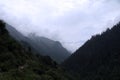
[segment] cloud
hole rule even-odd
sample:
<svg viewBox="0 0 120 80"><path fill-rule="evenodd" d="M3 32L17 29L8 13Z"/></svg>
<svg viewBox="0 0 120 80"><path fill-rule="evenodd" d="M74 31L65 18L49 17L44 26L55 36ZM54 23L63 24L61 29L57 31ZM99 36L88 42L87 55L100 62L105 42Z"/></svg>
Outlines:
<svg viewBox="0 0 120 80"><path fill-rule="evenodd" d="M47 37L51 39L60 41L68 50L74 51L82 45L87 40L93 35L99 33L100 33L106 29L106 28L111 27L120 20L120 1L118 0L0 0L0 18L5 20L7 22L26 35L32 32L34 32L38 35Z"/></svg>

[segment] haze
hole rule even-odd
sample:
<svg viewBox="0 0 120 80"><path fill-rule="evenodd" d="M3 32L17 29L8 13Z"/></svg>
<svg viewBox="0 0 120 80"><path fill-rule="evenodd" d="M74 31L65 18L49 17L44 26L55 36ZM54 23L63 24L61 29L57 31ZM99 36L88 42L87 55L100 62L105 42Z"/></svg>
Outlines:
<svg viewBox="0 0 120 80"><path fill-rule="evenodd" d="M110 28L120 20L120 1L118 0L0 0L0 19L2 19L14 27L22 33L27 36L30 33L34 33L37 35L47 37L54 40L60 41L63 45L65 47L69 50L73 52L88 40L93 35L103 32L106 28Z"/></svg>

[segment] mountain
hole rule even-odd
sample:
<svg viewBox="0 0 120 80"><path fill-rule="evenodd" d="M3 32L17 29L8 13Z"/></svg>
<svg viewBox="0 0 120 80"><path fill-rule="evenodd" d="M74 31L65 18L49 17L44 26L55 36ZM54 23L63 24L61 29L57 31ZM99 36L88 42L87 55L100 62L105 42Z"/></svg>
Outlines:
<svg viewBox="0 0 120 80"><path fill-rule="evenodd" d="M27 37L35 44L33 44L39 53L42 53L42 55L49 55L51 58L59 63L60 63L66 59L70 56L70 52L69 52L63 47L59 41L54 41L44 37L42 37L30 35L30 36Z"/></svg>
<svg viewBox="0 0 120 80"><path fill-rule="evenodd" d="M49 56L42 56L32 52L31 51L29 48L23 46L20 42L15 40L9 33L6 29L5 27L5 23L2 21L0 21L0 80L76 80L73 76L69 74L64 70L57 65Z"/></svg>
<svg viewBox="0 0 120 80"><path fill-rule="evenodd" d="M66 60L65 59L64 63L61 65L65 68L74 72L78 72L79 73L82 80L120 80L120 23L119 23L112 28L107 30L101 34L94 36L89 40L81 47L72 55Z"/></svg>
<svg viewBox="0 0 120 80"><path fill-rule="evenodd" d="M6 23L6 28L9 32L11 36L15 38L16 40L20 42L24 45L28 47L30 46L33 52L35 51L36 52L40 54L45 56L49 56L58 63L60 63L66 59L70 56L70 52L69 52L62 46L60 42L51 40L47 38L43 37L36 36L32 34L29 34L29 36L26 36L26 37L19 32L14 28L11 26L7 24Z"/></svg>

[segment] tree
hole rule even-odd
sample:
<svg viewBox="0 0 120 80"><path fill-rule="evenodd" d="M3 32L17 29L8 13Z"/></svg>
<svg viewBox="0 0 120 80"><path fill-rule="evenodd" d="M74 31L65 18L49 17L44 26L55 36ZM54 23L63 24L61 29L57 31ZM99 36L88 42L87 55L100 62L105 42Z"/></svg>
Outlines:
<svg viewBox="0 0 120 80"><path fill-rule="evenodd" d="M0 34L2 35L6 33L8 33L6 29L5 28L5 24L1 19L0 22Z"/></svg>

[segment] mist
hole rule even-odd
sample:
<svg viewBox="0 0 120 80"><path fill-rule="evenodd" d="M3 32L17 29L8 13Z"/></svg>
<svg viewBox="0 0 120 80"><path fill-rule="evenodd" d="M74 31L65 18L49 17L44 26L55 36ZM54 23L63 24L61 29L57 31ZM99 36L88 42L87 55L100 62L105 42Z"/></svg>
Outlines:
<svg viewBox="0 0 120 80"><path fill-rule="evenodd" d="M54 40L60 41L64 47L73 52L85 43L91 36L102 32L106 30L106 28L110 28L118 22L119 22L120 18L120 1L118 0L0 0L0 19L4 20L6 22L11 25L26 36L31 33L34 33L39 36L43 36L51 39Z"/></svg>

